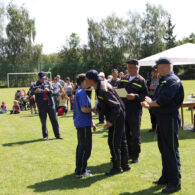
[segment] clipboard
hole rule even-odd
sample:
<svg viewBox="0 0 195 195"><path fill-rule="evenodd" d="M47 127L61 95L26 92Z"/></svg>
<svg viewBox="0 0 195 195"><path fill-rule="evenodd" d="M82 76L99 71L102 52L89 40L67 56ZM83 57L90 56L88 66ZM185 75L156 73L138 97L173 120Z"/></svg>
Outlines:
<svg viewBox="0 0 195 195"><path fill-rule="evenodd" d="M124 98L126 98L127 94L128 94L125 88L118 88L120 89L115 89L117 93L119 96L119 97Z"/></svg>

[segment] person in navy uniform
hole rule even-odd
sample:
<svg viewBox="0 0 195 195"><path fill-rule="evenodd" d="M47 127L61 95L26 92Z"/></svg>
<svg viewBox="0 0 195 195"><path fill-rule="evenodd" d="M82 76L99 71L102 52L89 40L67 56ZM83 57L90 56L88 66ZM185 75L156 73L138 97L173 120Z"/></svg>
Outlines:
<svg viewBox="0 0 195 195"><path fill-rule="evenodd" d="M46 74L43 72L39 72L38 75L38 80L30 87L29 92L30 95L35 95L35 99L38 107L40 120L41 120L42 128L43 139L46 140L48 139L48 132L46 124L47 114L48 114L52 125L54 134L57 140L58 139L63 139L60 134L59 126L55 109L54 103L51 95L52 95L53 90L51 84L46 79Z"/></svg>
<svg viewBox="0 0 195 195"><path fill-rule="evenodd" d="M158 67L154 66L153 65L150 78L147 81L148 93L150 98L152 99L154 97L155 91L159 83L158 73L157 68ZM157 123L155 114L153 113L151 109L149 109L150 116L152 127L153 128L148 131L151 132L156 132L157 127Z"/></svg>
<svg viewBox="0 0 195 195"><path fill-rule="evenodd" d="M128 72L120 81L118 85L118 88L125 88L128 94L126 98L122 98L123 101L125 105L126 111L126 116L125 125L127 141L128 145L129 159L132 159L131 163L137 163L139 160L139 154L141 151L141 145L140 130L142 111L142 107L140 103L141 102L145 100L145 98L148 94L146 83L144 78L138 74L139 70L138 61L133 59L128 61L127 62L127 66Z"/></svg>
<svg viewBox="0 0 195 195"><path fill-rule="evenodd" d="M110 154L111 152L113 166L111 170L105 174L109 176L120 173L130 170L130 166L128 164L128 151L126 138L125 133L125 108L123 103L113 87L106 81L101 80L96 70L89 70L86 74L86 84L90 86L94 87L99 102L98 107L106 117L106 124L104 127L109 129L108 134L108 143L110 150Z"/></svg>
<svg viewBox="0 0 195 195"><path fill-rule="evenodd" d="M159 84L157 88L153 99L146 97L146 102L143 102L142 106L151 108L155 114L157 118L157 124L158 146L161 154L162 162L162 175L158 180L153 182L154 184L161 185L167 185L162 191L164 193L172 193L177 191L181 189L181 174L180 170L181 168L179 150L178 151L179 146L178 141L178 134L180 127L180 122L181 122L179 113L179 109L182 104L184 97L184 90L182 84L180 80L173 72L173 68L169 60L165 58L160 58L156 63L158 71L160 77Z"/></svg>

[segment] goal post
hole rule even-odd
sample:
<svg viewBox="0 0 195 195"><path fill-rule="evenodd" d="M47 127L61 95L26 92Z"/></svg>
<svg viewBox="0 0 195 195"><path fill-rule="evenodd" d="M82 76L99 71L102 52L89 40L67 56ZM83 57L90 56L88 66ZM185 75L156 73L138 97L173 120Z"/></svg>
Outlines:
<svg viewBox="0 0 195 195"><path fill-rule="evenodd" d="M36 75L34 74L38 75L38 72L25 72L21 73L7 73L7 85L9 89L10 85L10 82L9 81L10 75ZM50 75L50 80L52 80L52 73L50 72L45 72L45 73Z"/></svg>

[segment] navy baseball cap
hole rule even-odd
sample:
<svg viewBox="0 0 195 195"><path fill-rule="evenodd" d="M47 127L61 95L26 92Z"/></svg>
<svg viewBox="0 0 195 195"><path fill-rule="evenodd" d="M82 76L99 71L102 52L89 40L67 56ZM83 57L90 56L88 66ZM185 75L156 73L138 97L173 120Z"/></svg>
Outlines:
<svg viewBox="0 0 195 195"><path fill-rule="evenodd" d="M42 79L46 79L46 73L42 71L38 73L38 76Z"/></svg>
<svg viewBox="0 0 195 195"><path fill-rule="evenodd" d="M167 58L159 58L156 62L156 66L158 66L160 64L171 64L170 60Z"/></svg>
<svg viewBox="0 0 195 195"><path fill-rule="evenodd" d="M128 64L133 64L137 66L138 66L138 61L135 59L131 59L126 62Z"/></svg>
<svg viewBox="0 0 195 195"><path fill-rule="evenodd" d="M87 70L86 77L90 80L95 80L93 81L97 82L101 80L99 76L98 77L98 72L95 70L89 70L88 72Z"/></svg>
<svg viewBox="0 0 195 195"><path fill-rule="evenodd" d="M158 71L157 70L157 65L154 65L152 68L152 72Z"/></svg>

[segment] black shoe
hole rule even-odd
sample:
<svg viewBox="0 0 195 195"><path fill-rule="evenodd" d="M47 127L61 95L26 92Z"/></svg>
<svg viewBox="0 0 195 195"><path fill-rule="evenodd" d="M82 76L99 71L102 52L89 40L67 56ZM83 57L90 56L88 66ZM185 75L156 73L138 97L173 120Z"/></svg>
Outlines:
<svg viewBox="0 0 195 195"><path fill-rule="evenodd" d="M122 166L122 168L123 172L128 171L132 168L128 165L129 166Z"/></svg>
<svg viewBox="0 0 195 195"><path fill-rule="evenodd" d="M155 132L155 130L151 129L150 128L149 132Z"/></svg>
<svg viewBox="0 0 195 195"><path fill-rule="evenodd" d="M195 126L192 130L192 132L195 132Z"/></svg>
<svg viewBox="0 0 195 195"><path fill-rule="evenodd" d="M43 139L44 141L48 140L48 137L44 137Z"/></svg>
<svg viewBox="0 0 195 195"><path fill-rule="evenodd" d="M139 158L133 158L131 162L132 163L138 163L139 162Z"/></svg>
<svg viewBox="0 0 195 195"><path fill-rule="evenodd" d="M163 192L161 193L167 193L168 194L176 192L180 190L181 190L181 185L176 186L170 185L169 185L161 191Z"/></svg>
<svg viewBox="0 0 195 195"><path fill-rule="evenodd" d="M63 137L56 137L56 139L63 139Z"/></svg>
<svg viewBox="0 0 195 195"><path fill-rule="evenodd" d="M108 172L106 172L106 176L111 176L117 174L123 173L123 172L122 168L119 168L115 169L117 168L113 168Z"/></svg>
<svg viewBox="0 0 195 195"><path fill-rule="evenodd" d="M152 184L161 185L167 185L167 181L160 179L152 182L154 183Z"/></svg>

